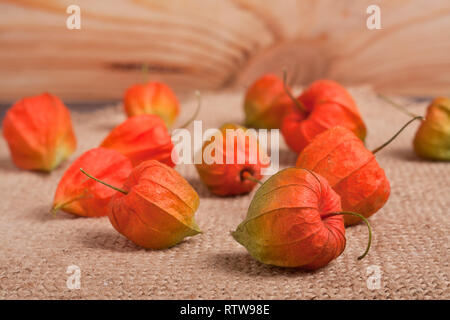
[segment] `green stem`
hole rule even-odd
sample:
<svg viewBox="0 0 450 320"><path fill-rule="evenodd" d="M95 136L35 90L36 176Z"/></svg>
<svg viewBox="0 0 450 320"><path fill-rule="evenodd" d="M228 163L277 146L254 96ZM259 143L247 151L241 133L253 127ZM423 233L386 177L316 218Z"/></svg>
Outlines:
<svg viewBox="0 0 450 320"><path fill-rule="evenodd" d="M386 96L382 94L377 94L379 98L380 98L387 102L392 106L409 116L412 117L417 117L420 116L416 114L411 112L408 110L403 106L395 102Z"/></svg>
<svg viewBox="0 0 450 320"><path fill-rule="evenodd" d="M369 237L366 249L364 253L360 256L359 255L358 260L360 260L364 258L368 253L371 246L372 238L372 230L369 221L362 215L358 213L347 211L342 211L340 212L336 212L330 213L321 218L323 218L323 219L331 216L344 215L350 215L358 217L364 221L368 228L369 233Z"/></svg>
<svg viewBox="0 0 450 320"><path fill-rule="evenodd" d="M407 122L401 129L397 131L397 133L384 143L380 146L371 151L374 154L381 150L393 141L408 125L416 120L421 119L421 120L425 119L421 116L416 116Z"/></svg>
<svg viewBox="0 0 450 320"><path fill-rule="evenodd" d="M188 121L178 128L185 128L192 122L196 119L199 113L201 106L201 95L199 91L198 90L196 91L195 92L197 100L197 107L195 112Z"/></svg>
<svg viewBox="0 0 450 320"><path fill-rule="evenodd" d="M295 98L290 90L287 85L287 73L286 69L283 69L283 84L284 90L300 111L304 113L307 113L307 110L299 100Z"/></svg>
<svg viewBox="0 0 450 320"><path fill-rule="evenodd" d="M86 172L81 168L80 167L80 171L87 176L92 179L109 187L126 195L129 192L127 192L122 189L115 187L100 180L92 176Z"/></svg>
<svg viewBox="0 0 450 320"><path fill-rule="evenodd" d="M242 174L242 179L246 179L252 181L256 183L259 183L261 185L264 183L259 180L253 177L250 172L246 171L245 170Z"/></svg>

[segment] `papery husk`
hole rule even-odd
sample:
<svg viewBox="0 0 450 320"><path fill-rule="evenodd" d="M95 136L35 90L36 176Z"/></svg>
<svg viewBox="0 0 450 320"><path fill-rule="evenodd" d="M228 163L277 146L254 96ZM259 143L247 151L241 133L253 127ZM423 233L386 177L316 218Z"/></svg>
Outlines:
<svg viewBox="0 0 450 320"><path fill-rule="evenodd" d="M257 182L245 178L244 173L248 173L254 179L258 180L262 179L261 170L269 165L269 160L267 156L259 146L256 136L250 134L246 135L247 130L245 127L233 124L224 124L218 131L211 140L205 142L202 148L202 164L196 164L196 168L202 181L213 194L220 196L231 196L249 193L255 186ZM222 163L207 163L205 155L207 148L213 148L216 146L215 150L221 154L215 155L218 158L222 159ZM238 130L232 146L227 146L226 141L226 130ZM234 148L234 154L233 163L227 163L226 157L228 148ZM254 162L250 160L251 142L255 146L258 154ZM245 160L243 163L238 163L239 155L243 156Z"/></svg>
<svg viewBox="0 0 450 320"><path fill-rule="evenodd" d="M165 124L161 118L155 115L141 115L129 118L113 129L103 141L100 146L109 149L116 150L130 159L134 166L138 165L142 162L148 160L157 160L174 168L175 165L171 157L173 146L170 135Z"/></svg>
<svg viewBox="0 0 450 320"><path fill-rule="evenodd" d="M334 190L338 193L341 198L341 203L343 211L351 211L359 213L365 217L368 218L384 206L388 199L390 194L390 185L384 171L379 165L373 153L366 148L361 140L353 133L349 130L343 127L337 126L326 131L316 136L313 140L299 155L296 164L297 167L307 169L316 172L326 179ZM345 225L352 225L362 221L358 217L350 216L345 216Z"/></svg>
<svg viewBox="0 0 450 320"><path fill-rule="evenodd" d="M423 158L427 159L445 161L450 161L450 99L448 98L441 97L433 100L431 104L429 105L425 119L421 124L414 138L413 144L416 154Z"/></svg>
<svg viewBox="0 0 450 320"><path fill-rule="evenodd" d="M173 246L189 236L193 236L201 232L194 220L194 215L199 205L199 196L187 181L173 169L155 160L149 160L142 163L133 169L129 177L122 188L127 194L117 193L110 202L109 218L114 228L120 233L136 244L145 248L154 249L163 249Z"/></svg>
<svg viewBox="0 0 450 320"><path fill-rule="evenodd" d="M3 121L3 134L8 144L13 162L18 167L22 169L31 170L51 171L72 154L76 148L76 140L69 111L62 101L57 97L48 93L43 94L22 99L15 103L7 112Z"/></svg>
<svg viewBox="0 0 450 320"><path fill-rule="evenodd" d="M57 186L53 202L52 210L55 211L59 210L76 215L87 217L95 217L106 216L108 213L108 204L112 197L117 191L113 190L86 177L79 169L82 168L98 178L112 185L123 185L130 174L132 169L131 161L126 157L116 151L103 148L94 148L85 152L71 164L71 166L66 170Z"/></svg>
<svg viewBox="0 0 450 320"><path fill-rule="evenodd" d="M179 103L176 96L170 87L163 83L157 82L150 82L143 84L135 84L126 90L123 101L125 111L128 117L131 117L144 114L152 114L161 117L165 123L167 127L171 127L178 116L179 112Z"/></svg>
<svg viewBox="0 0 450 320"><path fill-rule="evenodd" d="M289 96L285 91L283 81L275 75L270 73L263 76L253 83L251 87L247 90L244 102L245 124L248 127L274 129L281 127L283 118L289 113L294 111L294 105Z"/></svg>
<svg viewBox="0 0 450 320"><path fill-rule="evenodd" d="M284 138L287 144L294 152L299 153L312 141L315 136L335 126L342 126L350 130L360 139L364 141L366 134L366 127L354 100L344 87L333 81L329 80L316 80L297 98L304 110L297 110L291 113L284 118L281 130Z"/></svg>
<svg viewBox="0 0 450 320"><path fill-rule="evenodd" d="M245 219L232 234L235 240L244 246L254 258L262 263L285 267L300 267L306 269L316 269L324 266L341 254L345 247L345 230L342 216L336 216L324 217L329 213L341 211L340 199L323 177L308 170L297 168L287 168L270 177L257 191L250 205Z"/></svg>

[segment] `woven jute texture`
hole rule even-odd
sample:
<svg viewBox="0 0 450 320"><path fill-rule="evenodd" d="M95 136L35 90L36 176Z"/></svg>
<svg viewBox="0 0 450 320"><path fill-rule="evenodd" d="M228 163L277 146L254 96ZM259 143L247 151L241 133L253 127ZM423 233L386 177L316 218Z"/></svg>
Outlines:
<svg viewBox="0 0 450 320"><path fill-rule="evenodd" d="M114 230L107 218L80 218L61 212L53 216L49 211L57 184L66 168L80 153L98 145L111 129L126 118L120 106L113 106L97 111L73 113L73 120L79 144L76 153L59 168L50 174L22 171L12 164L4 139L0 140L0 299L37 299L41 298L90 299L429 299L449 299L450 164L419 160L412 151L412 139L418 123L408 128L387 148L376 155L390 180L392 191L388 203L370 219L374 233L373 244L369 255L359 262L357 258L365 249L368 235L366 225L359 225L346 229L347 247L342 255L326 267L313 272L267 266L252 259L245 249L232 239L229 233L243 220L253 194L231 198L219 198L210 194L200 180L193 165L181 165L176 168L196 189L202 199L195 218L204 233L191 238L170 249L155 251L139 248ZM369 87L350 88L368 126L367 148L372 149L386 140L410 118L378 99ZM203 120L203 129L217 127L225 122L243 122L242 93L227 92L219 94L204 94L203 107L198 118ZM67 286L67 267L77 265L81 271L81 289L71 291ZM281 140L280 167L294 166L296 158ZM184 101L179 123L184 122L195 109L195 99ZM423 115L427 102L413 104L399 97L398 101L409 105L412 111ZM380 279L378 289L376 278Z"/></svg>

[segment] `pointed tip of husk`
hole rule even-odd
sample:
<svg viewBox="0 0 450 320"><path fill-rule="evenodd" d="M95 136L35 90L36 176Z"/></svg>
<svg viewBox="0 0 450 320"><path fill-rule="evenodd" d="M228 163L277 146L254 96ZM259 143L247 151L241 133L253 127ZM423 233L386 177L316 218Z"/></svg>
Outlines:
<svg viewBox="0 0 450 320"><path fill-rule="evenodd" d="M56 216L56 214L62 207L62 205L55 205L55 203L49 211L49 213L53 215L54 216Z"/></svg>
<svg viewBox="0 0 450 320"><path fill-rule="evenodd" d="M231 231L229 232L231 236L232 236L235 241L244 246L245 246L242 240L241 233L237 228L235 231Z"/></svg>
<svg viewBox="0 0 450 320"><path fill-rule="evenodd" d="M54 202L52 207L50 211L51 213L56 214L56 212L60 210L64 211L65 207L69 205L75 201L79 200L80 199L84 197L82 196L78 196L66 201L59 200L58 202Z"/></svg>
<svg viewBox="0 0 450 320"><path fill-rule="evenodd" d="M194 235L199 234L205 233L199 228L199 227L195 221L192 221L191 225L188 227L195 232Z"/></svg>

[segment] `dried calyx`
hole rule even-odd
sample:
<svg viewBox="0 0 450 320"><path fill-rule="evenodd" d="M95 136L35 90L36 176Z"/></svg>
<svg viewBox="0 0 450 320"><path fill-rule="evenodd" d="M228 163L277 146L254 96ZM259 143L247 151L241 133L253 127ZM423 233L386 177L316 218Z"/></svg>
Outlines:
<svg viewBox="0 0 450 320"><path fill-rule="evenodd" d="M358 213L342 211L340 197L331 187L325 178L311 171L300 168L288 168L278 172L261 185L255 194L248 209L247 216L231 234L235 240L245 247L254 258L262 263L285 267L299 267L310 270L317 269L323 267L336 258L344 251L346 241L343 215L348 216L357 216L366 222L369 232L369 238L365 252L358 259L365 258L370 248L372 237L372 230L367 220Z"/></svg>
<svg viewBox="0 0 450 320"><path fill-rule="evenodd" d="M414 151L419 157L432 160L445 161L450 161L450 99L443 97L436 97L428 106L425 117L421 118L422 122L417 131L416 132L413 142ZM381 94L377 94L380 98L386 101L392 106L411 117L416 118L419 116L411 112L405 107L401 105Z"/></svg>
<svg viewBox="0 0 450 320"><path fill-rule="evenodd" d="M121 188L110 184L91 175L80 168L80 171L91 179L116 191L107 205L108 211L108 217L113 227L120 233L136 244L145 248L154 249L164 249L175 245L186 237L197 235L201 232L194 219L194 215L199 205L199 196L188 182L175 170L155 160L149 160L141 163L133 169Z"/></svg>

